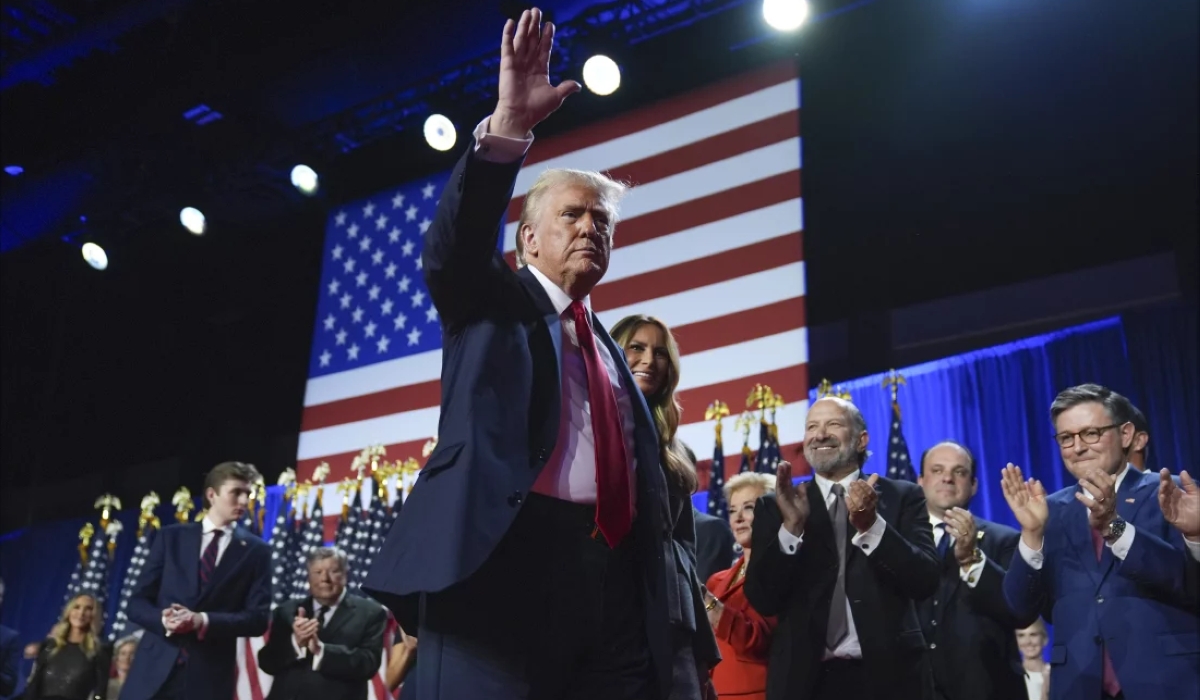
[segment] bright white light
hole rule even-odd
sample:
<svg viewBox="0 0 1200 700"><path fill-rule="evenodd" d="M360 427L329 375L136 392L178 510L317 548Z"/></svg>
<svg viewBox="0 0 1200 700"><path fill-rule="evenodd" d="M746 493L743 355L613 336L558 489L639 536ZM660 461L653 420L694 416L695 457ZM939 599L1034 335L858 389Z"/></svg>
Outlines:
<svg viewBox="0 0 1200 700"><path fill-rule="evenodd" d="M198 209L191 207L186 207L180 211L180 222L187 230L195 235L202 235L206 229L206 221L204 216Z"/></svg>
<svg viewBox="0 0 1200 700"><path fill-rule="evenodd" d="M424 135L428 144L436 150L447 151L454 147L456 140L456 131L452 122L446 117L440 114L433 114L427 118L424 124Z"/></svg>
<svg viewBox="0 0 1200 700"><path fill-rule="evenodd" d="M319 179L315 171L307 165L300 164L295 166L292 170L290 175L292 184L303 194L307 195L311 195L315 193L319 186Z"/></svg>
<svg viewBox="0 0 1200 700"><path fill-rule="evenodd" d="M88 265L97 270L106 270L108 263L108 259L106 253L102 247L95 243L91 242L83 243L81 250L84 259Z"/></svg>
<svg viewBox="0 0 1200 700"><path fill-rule="evenodd" d="M606 96L611 94L617 90L620 84L621 76L619 67L615 61L605 55L594 55L587 60L583 67L583 80L588 89L597 95Z"/></svg>
<svg viewBox="0 0 1200 700"><path fill-rule="evenodd" d="M804 0L763 0L763 15L766 22L772 27L781 31L792 31L801 26L807 18L809 11L808 3Z"/></svg>

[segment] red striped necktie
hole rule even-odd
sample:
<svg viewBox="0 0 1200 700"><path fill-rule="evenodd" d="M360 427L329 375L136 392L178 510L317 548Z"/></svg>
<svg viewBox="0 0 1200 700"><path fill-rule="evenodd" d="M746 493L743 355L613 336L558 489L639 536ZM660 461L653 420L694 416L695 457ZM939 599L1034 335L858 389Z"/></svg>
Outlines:
<svg viewBox="0 0 1200 700"><path fill-rule="evenodd" d="M212 539L205 549L201 558L199 573L201 588L202 591L207 587L212 577L216 564L219 547L220 538L225 533L221 530L217 529L212 532Z"/></svg>

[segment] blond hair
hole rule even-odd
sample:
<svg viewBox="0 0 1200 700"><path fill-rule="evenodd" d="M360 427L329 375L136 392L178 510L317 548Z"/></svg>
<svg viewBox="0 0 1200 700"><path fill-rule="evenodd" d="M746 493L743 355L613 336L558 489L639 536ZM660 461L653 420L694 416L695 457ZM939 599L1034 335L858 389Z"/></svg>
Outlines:
<svg viewBox="0 0 1200 700"><path fill-rule="evenodd" d="M727 503L736 491L748 488L755 488L760 489L764 495L774 493L775 489L775 477L769 474L753 472L742 472L728 479L723 486L723 492Z"/></svg>
<svg viewBox="0 0 1200 700"><path fill-rule="evenodd" d="M645 397L653 415L660 441L660 453L669 481L687 494L695 493L699 483L695 470L695 466L675 439L681 419L682 410L675 393L680 377L680 355L678 346L669 328L659 319L645 315L632 315L621 320L613 327L611 334L618 346L625 350L639 327L649 324L658 327L663 334L668 355L667 374L656 395Z"/></svg>
<svg viewBox="0 0 1200 700"><path fill-rule="evenodd" d="M518 268L525 266L524 247L522 231L526 224L532 225L541 214L540 207L547 192L557 187L568 185L580 185L597 193L602 204L609 214L609 236L614 233L619 214L618 205L628 189L627 185L598 172L559 168L546 170L540 174L526 193L515 234L516 260Z"/></svg>
<svg viewBox="0 0 1200 700"><path fill-rule="evenodd" d="M80 646L89 659L94 657L100 646L99 640L102 628L102 614L99 603L95 596L88 593L77 593L70 598L60 614L59 620L52 629L49 636L55 641L55 646L51 651L51 656L55 655L68 644L71 627L69 616L70 611L76 602L82 598L88 598L93 602L94 612L90 627L85 632L84 638Z"/></svg>

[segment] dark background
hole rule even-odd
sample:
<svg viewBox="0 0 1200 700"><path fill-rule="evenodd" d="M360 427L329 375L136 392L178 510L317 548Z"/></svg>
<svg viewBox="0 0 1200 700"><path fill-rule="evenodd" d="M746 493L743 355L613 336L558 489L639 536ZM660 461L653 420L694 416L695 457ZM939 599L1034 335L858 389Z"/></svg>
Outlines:
<svg viewBox="0 0 1200 700"><path fill-rule="evenodd" d="M1 128L4 163L26 168L19 177L0 174L3 244L0 310L0 525L5 531L36 520L87 514L97 494L110 490L134 504L147 490L199 485L201 472L224 458L255 462L271 480L295 458L326 209L333 204L450 167L457 153L435 154L409 126L382 137L369 129L372 100L430 80L462 61L493 53L509 2L446 3L283 0L148 3L131 0L5 0ZM759 1L595 3L553 0L544 4L566 22L596 6L649 9L683 6L700 18L686 27L609 45L624 68L622 89L609 98L578 94L538 134L567 130L778 58L794 56L802 73L803 178L813 380L841 380L982 345L981 334L901 352L894 334L896 314L932 302L1041 279L1010 315L1044 324L1055 298L1129 297L1162 281L1123 274L1120 262L1157 255L1174 279L1170 294L1196 296L1198 10L1195 2L896 0L811 2L813 19L795 35L780 36L761 23ZM310 163L322 175L322 197L302 199L286 180L294 162ZM462 139L489 108L485 95L446 106ZM77 245L90 236L107 246L110 268L98 273L81 262ZM177 211L188 204L208 214L209 233L195 238L178 226ZM222 119L198 128L181 115L199 103L222 113ZM959 305L963 326L998 312L981 303ZM988 340L1029 335L1029 322L987 334ZM1052 319L1058 326L1080 319L1081 311ZM370 137L347 149L346 134Z"/></svg>

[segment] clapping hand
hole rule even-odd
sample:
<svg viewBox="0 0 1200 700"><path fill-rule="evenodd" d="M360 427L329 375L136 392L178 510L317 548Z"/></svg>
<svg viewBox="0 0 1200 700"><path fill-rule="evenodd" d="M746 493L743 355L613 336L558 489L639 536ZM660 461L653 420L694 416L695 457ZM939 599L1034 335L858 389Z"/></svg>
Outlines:
<svg viewBox="0 0 1200 700"><path fill-rule="evenodd" d="M293 632L296 644L300 648L308 648L311 650L312 643L316 640L318 621L307 617L305 609L302 606L298 608L296 616L293 621Z"/></svg>
<svg viewBox="0 0 1200 700"><path fill-rule="evenodd" d="M532 128L558 109L567 97L581 89L580 83L573 81L564 81L557 86L551 85L549 78L549 64L555 30L553 23L542 24L542 11L534 8L523 12L518 22L507 20L502 35L501 56L497 106L489 123L489 131L500 136L525 139Z"/></svg>
<svg viewBox="0 0 1200 700"><path fill-rule="evenodd" d="M1005 498L1022 529L1022 539L1031 549L1040 550L1045 527L1050 515L1044 487L1037 479L1023 480L1021 468L1010 463L1002 471L1001 487Z"/></svg>
<svg viewBox="0 0 1200 700"><path fill-rule="evenodd" d="M1167 469L1161 469L1160 474L1160 484L1158 494L1159 504L1165 519L1189 540L1195 542L1200 542L1200 488L1186 470L1181 472L1180 477L1182 488L1176 485Z"/></svg>
<svg viewBox="0 0 1200 700"><path fill-rule="evenodd" d="M803 534L810 508L805 488L793 484L792 477L792 465L786 461L780 461L777 467L776 476L776 502L779 508L785 528L794 536L799 537Z"/></svg>
<svg viewBox="0 0 1200 700"><path fill-rule="evenodd" d="M865 533L875 524L877 516L876 512L878 497L875 486L879 478L879 474L872 474L867 480L860 479L852 481L846 494L846 507L850 523L854 526L859 533Z"/></svg>
<svg viewBox="0 0 1200 700"><path fill-rule="evenodd" d="M960 565L966 568L975 563L975 555L977 534L978 530L972 514L964 509L955 507L946 511L944 516L947 532L954 537L955 556Z"/></svg>
<svg viewBox="0 0 1200 700"><path fill-rule="evenodd" d="M1088 495L1081 493L1076 493L1074 497L1088 509L1089 526L1093 529L1104 533L1116 516L1116 477L1100 469L1093 467L1086 472L1079 482L1081 487Z"/></svg>

